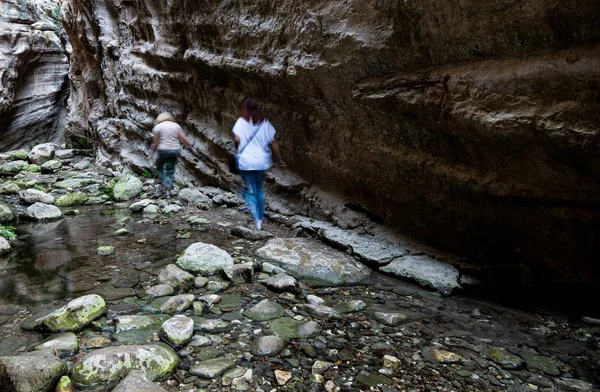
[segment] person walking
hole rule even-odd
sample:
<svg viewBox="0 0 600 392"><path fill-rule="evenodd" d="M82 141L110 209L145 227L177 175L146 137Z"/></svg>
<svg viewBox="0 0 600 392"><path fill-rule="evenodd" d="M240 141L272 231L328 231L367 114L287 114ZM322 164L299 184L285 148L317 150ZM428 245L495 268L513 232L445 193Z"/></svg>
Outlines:
<svg viewBox="0 0 600 392"><path fill-rule="evenodd" d="M181 148L180 141L184 143L189 150L193 148L183 133L183 129L176 122L173 116L167 112L163 112L156 118L153 130L154 136L151 146L151 150L147 159L151 159L155 152L158 151L158 157L156 161L156 165L158 174L158 182L162 184L160 189L165 192L164 197L170 200L173 186L173 180L177 159L180 155Z"/></svg>
<svg viewBox="0 0 600 392"><path fill-rule="evenodd" d="M257 229L261 230L264 218L265 200L263 190L264 173L271 168L273 161L282 167L287 166L281 156L279 147L275 139L276 131L270 122L264 117L260 107L256 100L248 97L243 103L241 109L241 115L233 127L234 141L240 174L244 183L243 196L247 203Z"/></svg>

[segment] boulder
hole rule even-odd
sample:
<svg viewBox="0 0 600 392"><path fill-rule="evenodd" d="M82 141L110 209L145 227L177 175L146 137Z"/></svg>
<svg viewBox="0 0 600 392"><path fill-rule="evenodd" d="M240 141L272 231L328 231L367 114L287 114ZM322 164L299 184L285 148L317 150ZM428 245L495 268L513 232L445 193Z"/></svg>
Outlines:
<svg viewBox="0 0 600 392"><path fill-rule="evenodd" d="M213 275L218 273L225 267L231 266L234 264L231 256L225 251L213 245L200 242L191 245L187 248L184 254L178 258L176 264L183 269L189 272L205 275Z"/></svg>
<svg viewBox="0 0 600 392"><path fill-rule="evenodd" d="M35 189L30 188L19 192L19 197L22 202L29 205L33 204L38 202L46 204L55 204L55 197L42 191Z"/></svg>
<svg viewBox="0 0 600 392"><path fill-rule="evenodd" d="M128 174L120 178L113 188L113 196L116 201L127 201L133 199L141 193L143 189L143 185L140 179L135 176L136 175Z"/></svg>
<svg viewBox="0 0 600 392"><path fill-rule="evenodd" d="M441 262L427 255L421 255L417 256L407 256L396 259L389 264L379 269L383 272L389 273L401 277L417 281L421 285L432 288L445 295L449 295L455 290L461 288L459 280L459 272L455 267Z"/></svg>
<svg viewBox="0 0 600 392"><path fill-rule="evenodd" d="M104 314L107 308L103 298L95 294L91 294L73 300L66 305L45 315L40 317L34 316L26 320L23 324L23 328L27 330L34 330L46 332L79 331Z"/></svg>
<svg viewBox="0 0 600 392"><path fill-rule="evenodd" d="M48 161L49 161L53 158L56 148L56 146L52 143L41 144L36 146L29 152L28 157L30 163L38 165L41 165Z"/></svg>
<svg viewBox="0 0 600 392"><path fill-rule="evenodd" d="M27 218L37 221L54 220L62 218L62 213L58 207L40 202L37 202L27 208L25 214Z"/></svg>
<svg viewBox="0 0 600 392"><path fill-rule="evenodd" d="M133 370L138 370L142 372L152 381L161 381L166 380L179 364L180 360L176 352L165 344L158 343L149 345L127 345L104 348L90 352L75 363L72 370L71 378L75 385L82 388L97 386L110 387L126 376Z"/></svg>
<svg viewBox="0 0 600 392"><path fill-rule="evenodd" d="M61 377L67 374L68 369L66 363L56 357L53 350L47 350L43 351L36 351L12 357L0 357L0 379L2 391L28 392L43 392L50 391L57 383Z"/></svg>
<svg viewBox="0 0 600 392"><path fill-rule="evenodd" d="M345 253L332 249L322 244L309 239L301 238L270 239L264 247L257 250L257 255L263 259L282 267L290 274L309 283L340 286L356 284L368 277L371 271L365 266Z"/></svg>

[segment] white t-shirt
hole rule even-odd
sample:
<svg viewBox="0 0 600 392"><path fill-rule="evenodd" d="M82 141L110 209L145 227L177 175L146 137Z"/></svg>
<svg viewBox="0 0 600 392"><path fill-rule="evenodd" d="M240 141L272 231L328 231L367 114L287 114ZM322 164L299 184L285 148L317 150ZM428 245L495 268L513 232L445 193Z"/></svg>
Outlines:
<svg viewBox="0 0 600 392"><path fill-rule="evenodd" d="M239 170L266 170L270 169L272 165L271 152L269 145L273 142L276 131L269 121L265 120L259 124L255 125L240 117L237 121L233 128L233 133L240 138L240 143L237 149L240 149L246 145L249 139L255 131L258 126L259 128L256 134L249 144L245 148L239 158Z"/></svg>
<svg viewBox="0 0 600 392"><path fill-rule="evenodd" d="M165 121L156 125L153 129L154 135L159 134L159 140L157 150L163 150L180 149L179 139L179 135L182 130L181 126L174 122L169 121Z"/></svg>

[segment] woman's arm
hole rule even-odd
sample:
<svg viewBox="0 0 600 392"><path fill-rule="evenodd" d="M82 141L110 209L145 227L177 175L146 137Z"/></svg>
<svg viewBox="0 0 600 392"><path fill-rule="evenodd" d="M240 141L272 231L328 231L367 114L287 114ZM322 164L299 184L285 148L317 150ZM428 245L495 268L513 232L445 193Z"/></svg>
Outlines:
<svg viewBox="0 0 600 392"><path fill-rule="evenodd" d="M190 151L192 150L192 146L186 136L180 131L178 134L179 139L183 142Z"/></svg>
<svg viewBox="0 0 600 392"><path fill-rule="evenodd" d="M161 133L157 132L154 137L150 148L151 150L149 154L148 152L147 158L150 159L153 155L156 150L157 147L160 139L160 134Z"/></svg>
<svg viewBox="0 0 600 392"><path fill-rule="evenodd" d="M272 153L272 157L276 164L277 163L280 167L285 167L286 165L282 158L278 144L275 139L269 144Z"/></svg>

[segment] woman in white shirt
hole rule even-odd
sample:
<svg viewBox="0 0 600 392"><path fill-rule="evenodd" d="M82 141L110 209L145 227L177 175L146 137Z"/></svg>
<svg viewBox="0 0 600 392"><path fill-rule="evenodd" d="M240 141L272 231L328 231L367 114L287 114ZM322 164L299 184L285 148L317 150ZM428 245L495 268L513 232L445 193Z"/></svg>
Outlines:
<svg viewBox="0 0 600 392"><path fill-rule="evenodd" d="M192 147L188 140L183 133L183 130L180 125L176 123L174 118L170 113L164 112L159 115L155 121L155 127L153 128L154 138L151 147L151 151L148 155L149 160L156 150L158 153L158 158L156 163L158 174L158 181L162 184L162 188L165 192L165 198L169 199L171 197L170 192L173 186L173 180L177 160L180 154L180 141L183 142L191 151Z"/></svg>
<svg viewBox="0 0 600 392"><path fill-rule="evenodd" d="M264 172L272 167L273 160L283 167L285 164L280 153L279 147L275 139L276 131L270 122L265 119L257 102L252 98L248 98L242 103L241 116L233 127L233 131L240 173L244 183L243 195L247 203L257 229L261 230L264 217L265 202L263 188Z"/></svg>

